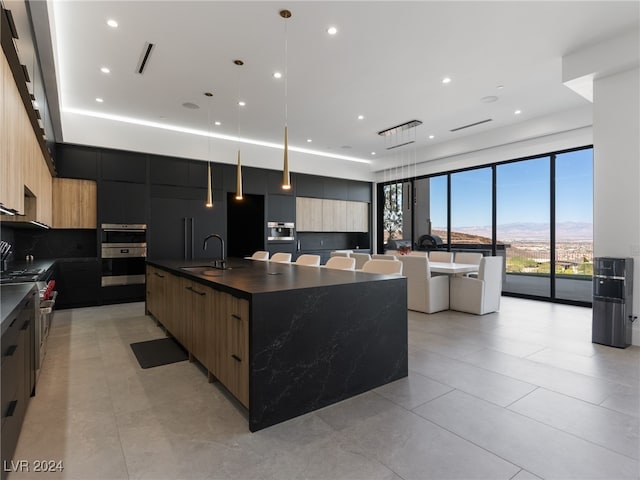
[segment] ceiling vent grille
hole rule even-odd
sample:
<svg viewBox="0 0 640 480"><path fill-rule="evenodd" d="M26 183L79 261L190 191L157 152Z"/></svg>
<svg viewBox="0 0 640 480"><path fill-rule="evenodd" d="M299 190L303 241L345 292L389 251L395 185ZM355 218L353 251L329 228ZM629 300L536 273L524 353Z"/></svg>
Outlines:
<svg viewBox="0 0 640 480"><path fill-rule="evenodd" d="M481 121L480 121L466 125L455 128L450 130L450 132L454 132L468 128L486 123L492 121L492 119L486 119Z"/></svg>
<svg viewBox="0 0 640 480"><path fill-rule="evenodd" d="M139 61L136 68L136 72L139 74L143 74L153 48L154 48L154 44L146 42L141 53Z"/></svg>

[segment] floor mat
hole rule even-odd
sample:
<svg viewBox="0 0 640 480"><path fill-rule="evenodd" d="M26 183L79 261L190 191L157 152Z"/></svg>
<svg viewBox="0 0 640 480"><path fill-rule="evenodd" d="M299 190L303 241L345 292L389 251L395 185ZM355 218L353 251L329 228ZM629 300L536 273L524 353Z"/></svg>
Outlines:
<svg viewBox="0 0 640 480"><path fill-rule="evenodd" d="M188 359L188 354L172 337L134 343L130 345L140 365L143 369L184 361Z"/></svg>

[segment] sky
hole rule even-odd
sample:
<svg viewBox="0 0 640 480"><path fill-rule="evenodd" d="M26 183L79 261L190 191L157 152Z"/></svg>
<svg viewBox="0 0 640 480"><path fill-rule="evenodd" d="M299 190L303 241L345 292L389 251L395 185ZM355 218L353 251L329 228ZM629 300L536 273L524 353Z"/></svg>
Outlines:
<svg viewBox="0 0 640 480"><path fill-rule="evenodd" d="M515 223L549 223L550 213L550 157L543 157L535 159L504 164L497 167L497 225ZM593 199L593 175L592 148L556 155L556 223L577 222L592 223ZM491 226L491 189L492 181L491 168L487 167L452 174L452 227ZM446 226L446 175L431 178L431 201L432 223L434 228Z"/></svg>

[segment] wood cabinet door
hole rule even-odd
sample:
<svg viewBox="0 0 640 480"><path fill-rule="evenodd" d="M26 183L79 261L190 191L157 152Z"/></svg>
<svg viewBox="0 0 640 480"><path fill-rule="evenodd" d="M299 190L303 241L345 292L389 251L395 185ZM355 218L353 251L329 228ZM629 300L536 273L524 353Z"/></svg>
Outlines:
<svg viewBox="0 0 640 480"><path fill-rule="evenodd" d="M347 202L347 231L354 232L368 232L369 228L369 207L368 203L362 202L351 202Z"/></svg>
<svg viewBox="0 0 640 480"><path fill-rule="evenodd" d="M206 363L208 346L205 331L206 322L210 312L209 306L210 302L211 289L201 284L190 281L186 281L188 293L186 295L188 296L186 318L187 323L190 323L188 334L190 338L187 343L189 344L189 350L194 357L204 365Z"/></svg>
<svg viewBox="0 0 640 480"><path fill-rule="evenodd" d="M221 317L218 348L221 354L219 358L219 379L225 386L245 407L249 407L249 359L248 336L248 325L249 305L247 300L240 299L229 294L222 293L219 304Z"/></svg>
<svg viewBox="0 0 640 480"><path fill-rule="evenodd" d="M316 198L296 197L296 227L297 231L313 231L318 232L323 230L323 200Z"/></svg>
<svg viewBox="0 0 640 480"><path fill-rule="evenodd" d="M54 228L77 228L92 229L97 227L97 189L96 182L91 180L83 180L63 178L53 178L53 185L52 197L53 207L53 224Z"/></svg>
<svg viewBox="0 0 640 480"><path fill-rule="evenodd" d="M347 202L343 200L322 199L322 231L329 232L345 232L347 228Z"/></svg>

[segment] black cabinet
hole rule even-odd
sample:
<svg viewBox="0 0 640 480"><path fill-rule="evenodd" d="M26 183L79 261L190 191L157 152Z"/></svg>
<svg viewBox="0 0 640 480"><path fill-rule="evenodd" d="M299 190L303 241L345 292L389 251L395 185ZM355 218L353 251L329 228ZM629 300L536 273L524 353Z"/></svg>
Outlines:
<svg viewBox="0 0 640 480"><path fill-rule="evenodd" d="M226 239L226 205L218 191L214 197L214 207L210 208L205 206L206 190L196 189L165 188L162 196L155 196L151 198L151 215L147 231L148 257L154 259L210 259L219 258L221 254L219 243L214 240L210 241L206 251L202 249L204 238L211 233L219 233Z"/></svg>
<svg viewBox="0 0 640 480"><path fill-rule="evenodd" d="M150 183L154 185L165 185L203 188L207 188L207 162L181 159L166 157L153 157L150 161ZM212 188L216 189L221 188L223 179L222 176L222 168L216 165L212 165Z"/></svg>
<svg viewBox="0 0 640 480"><path fill-rule="evenodd" d="M56 272L55 277L58 294L55 307L59 309L92 306L98 305L100 301L101 267L99 258L88 258L86 259L59 259L56 263Z"/></svg>
<svg viewBox="0 0 640 480"><path fill-rule="evenodd" d="M145 184L141 184L116 181L102 181L99 185L98 198L99 196L99 223L123 223L143 224L147 223L147 188Z"/></svg>
<svg viewBox="0 0 640 480"><path fill-rule="evenodd" d="M35 285L6 320L10 325L2 335L1 341L2 349L1 369L2 373L1 380L0 403L2 416L1 431L1 459L3 466L9 464L13 457L17 441L30 397L35 390L35 343L34 332L36 316L36 299L37 291ZM2 468L2 480L7 477L7 469Z"/></svg>
<svg viewBox="0 0 640 480"><path fill-rule="evenodd" d="M284 222L295 222L296 217L295 206L295 197L288 195L269 194L267 198L267 221Z"/></svg>
<svg viewBox="0 0 640 480"><path fill-rule="evenodd" d="M102 169L101 179L109 181L120 181L138 183L146 183L147 173L147 155L125 151L107 150L101 151L101 171Z"/></svg>
<svg viewBox="0 0 640 480"><path fill-rule="evenodd" d="M93 148L74 145L57 144L55 151L56 152L55 163L58 176L67 178L98 180L98 163L99 154L97 150Z"/></svg>
<svg viewBox="0 0 640 480"><path fill-rule="evenodd" d="M324 187L323 178L318 176L303 174L295 174L297 186L296 191L297 196L317 198L323 198L324 194Z"/></svg>
<svg viewBox="0 0 640 480"><path fill-rule="evenodd" d="M347 200L363 202L370 203L372 199L371 187L371 183L355 181L349 181L347 187L348 187L347 192Z"/></svg>

